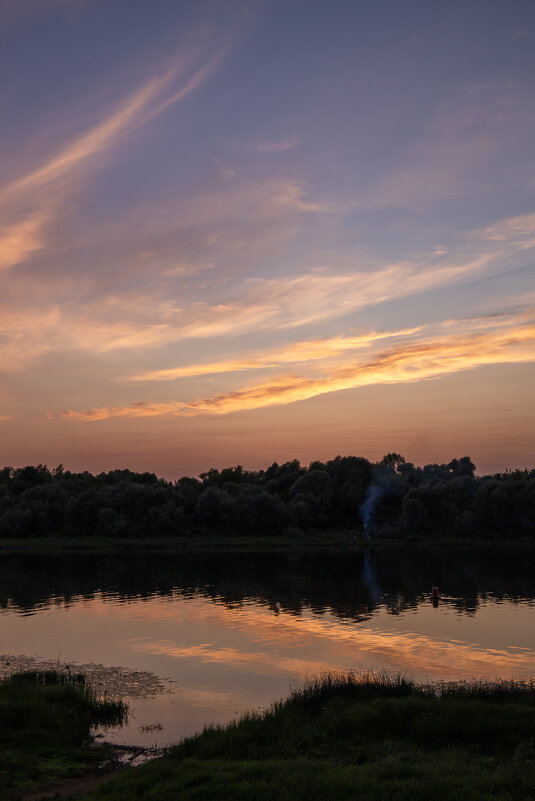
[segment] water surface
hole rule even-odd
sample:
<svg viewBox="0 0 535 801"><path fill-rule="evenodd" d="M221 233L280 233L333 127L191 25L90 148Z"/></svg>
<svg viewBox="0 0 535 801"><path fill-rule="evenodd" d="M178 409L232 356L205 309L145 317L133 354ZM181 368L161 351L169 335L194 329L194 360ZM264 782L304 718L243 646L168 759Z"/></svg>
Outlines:
<svg viewBox="0 0 535 801"><path fill-rule="evenodd" d="M419 553L355 554L238 554L159 556L7 556L0 565L0 653L82 664L95 663L155 674L164 680L164 690L146 699L133 693L129 725L105 736L118 742L145 745L164 745L200 729L206 723L223 722L249 709L262 708L288 693L291 681L322 671L336 669L398 669L419 679L526 678L535 674L534 559L530 554L494 553L432 555ZM442 596L437 608L433 607L429 593L437 583Z"/></svg>

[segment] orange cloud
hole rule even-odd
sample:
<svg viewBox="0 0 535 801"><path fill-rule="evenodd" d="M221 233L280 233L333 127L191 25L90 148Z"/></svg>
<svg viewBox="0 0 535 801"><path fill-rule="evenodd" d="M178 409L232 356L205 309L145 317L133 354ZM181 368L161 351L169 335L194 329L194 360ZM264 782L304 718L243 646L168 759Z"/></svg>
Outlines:
<svg viewBox="0 0 535 801"><path fill-rule="evenodd" d="M308 362L312 360L324 359L351 350L355 350L367 347L373 343L383 339L410 335L420 331L421 327L388 332L372 332L350 337L340 336L309 341L292 343L279 350L271 350L260 353L248 358L230 359L204 364L191 365L163 370L155 371L131 377L126 380L141 381L165 381L183 377L188 377L272 367L287 363Z"/></svg>
<svg viewBox="0 0 535 801"><path fill-rule="evenodd" d="M38 213L4 227L0 231L0 270L8 268L24 260L30 253L45 248L42 230L47 218L44 213Z"/></svg>
<svg viewBox="0 0 535 801"><path fill-rule="evenodd" d="M261 383L205 399L189 402L152 403L143 401L124 407L109 406L85 411L66 410L64 416L74 420L91 421L120 417L184 416L204 413L219 414L255 409L273 405L281 405L309 399L322 394L374 384L415 382L491 364L528 362L535 361L535 322L531 324L512 326L508 329L486 333L464 334L419 341L389 349L367 362L349 363L334 370L328 375L311 378L293 375L275 377Z"/></svg>
<svg viewBox="0 0 535 801"><path fill-rule="evenodd" d="M241 296L226 303L213 304L198 302L189 303L183 310L171 300L162 300L147 293L138 297L112 296L98 300L94 307L86 306L83 311L70 312L55 306L44 315L32 310L31 314L7 312L0 322L0 333L7 337L16 335L16 341L8 348L10 355L2 360L13 370L19 362L17 351L23 358L55 347L103 352L116 349L151 348L170 342L191 338L234 337L253 331L296 328L309 323L341 317L364 307L424 291L454 282L485 268L488 263L485 256L469 261L433 269L423 269L419 263L392 264L373 272L357 271L350 273L334 274L322 270L274 279L249 279ZM70 333L68 344L63 333L68 327ZM281 359L285 364L294 361L292 357Z"/></svg>
<svg viewBox="0 0 535 801"><path fill-rule="evenodd" d="M367 348L380 340L411 336L431 328L463 330L467 329L471 331L509 326L514 322L529 321L534 312L530 309L525 312L514 314L501 313L483 317L447 320L437 325L420 326L412 328L378 332L374 331L352 336L339 336L307 341L293 342L282 348L263 351L237 358L224 359L215 362L185 365L180 367L158 370L127 377L122 380L137 381L167 381L181 378L251 370L273 368L284 364L301 363L331 358L349 351Z"/></svg>

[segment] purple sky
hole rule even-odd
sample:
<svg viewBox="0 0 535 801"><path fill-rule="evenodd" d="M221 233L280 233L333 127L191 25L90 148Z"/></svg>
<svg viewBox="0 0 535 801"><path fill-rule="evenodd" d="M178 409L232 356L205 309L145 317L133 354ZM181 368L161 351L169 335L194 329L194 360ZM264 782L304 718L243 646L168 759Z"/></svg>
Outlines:
<svg viewBox="0 0 535 801"><path fill-rule="evenodd" d="M251 468L296 457L306 462L352 452L375 460L393 449L419 464L470 454L482 472L535 464L535 277L535 6L530 2L355 2L348 0L187 0L5 0L0 3L0 273L0 438L3 464L63 463L70 469L146 468L171 478L237 462Z"/></svg>

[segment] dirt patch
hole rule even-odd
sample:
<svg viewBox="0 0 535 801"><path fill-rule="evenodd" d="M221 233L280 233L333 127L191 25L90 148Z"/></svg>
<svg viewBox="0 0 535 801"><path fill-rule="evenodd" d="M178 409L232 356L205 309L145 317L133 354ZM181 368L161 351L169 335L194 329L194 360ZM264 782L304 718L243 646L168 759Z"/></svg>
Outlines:
<svg viewBox="0 0 535 801"><path fill-rule="evenodd" d="M10 796L9 801L47 801L50 799L75 799L92 791L110 778L118 773L127 769L125 765L117 765L112 768L96 771L77 777L56 782L40 790L17 794Z"/></svg>
<svg viewBox="0 0 535 801"><path fill-rule="evenodd" d="M58 780L37 790L25 791L15 791L8 797L7 801L49 801L49 799L76 799L92 791L109 779L120 773L163 755L164 751L160 749L145 749L140 747L126 746L118 746L113 744L103 743L95 747L106 749L106 756L98 768L92 768L82 775L66 779Z"/></svg>

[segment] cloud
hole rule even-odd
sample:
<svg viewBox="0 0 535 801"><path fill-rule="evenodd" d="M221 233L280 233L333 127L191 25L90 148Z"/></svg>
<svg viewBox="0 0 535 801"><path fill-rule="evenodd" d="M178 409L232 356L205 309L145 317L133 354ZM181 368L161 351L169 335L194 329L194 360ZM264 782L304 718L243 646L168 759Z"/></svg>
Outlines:
<svg viewBox="0 0 535 801"><path fill-rule="evenodd" d="M143 279L138 289L103 293L100 278L96 292L91 289L94 276L62 275L66 296L62 303L57 299L60 293L57 284L36 282L33 307L27 280L22 276L19 295L9 296L6 284L0 321L0 367L11 372L22 369L24 363L45 351L83 350L93 355L124 349L149 349L189 339L237 338L250 332L291 331L300 327L347 316L363 308L408 297L510 268L517 253L524 254L532 215L499 221L483 230L468 232L467 240L472 253L437 257L434 253L371 270L365 265L351 272L338 273L328 268L274 278L253 278L242 281L239 288L226 279L222 281L217 269L211 268L202 279L208 294L217 293L221 299L216 304L196 299L196 295L180 289L180 306L174 298L178 293L168 281L181 279L171 276L157 283L150 269L150 287ZM265 188L256 190L270 209L279 193L279 186L269 194ZM146 252L142 259L142 276L147 273ZM49 307L43 312L41 303L49 294ZM215 209L203 213L218 215L220 208L217 203ZM185 281L194 270L187 264ZM30 237L24 246L39 244ZM110 277L103 272L102 280L110 284ZM133 277L131 260L129 274Z"/></svg>
<svg viewBox="0 0 535 801"><path fill-rule="evenodd" d="M420 381L487 365L507 363L523 363L535 361L535 320L528 323L485 333L470 333L429 339L396 346L376 355L370 360L356 363L352 360L325 375L310 378L296 375L283 375L210 398L187 402L152 403L144 401L121 407L113 406L81 411L67 410L63 416L78 421L95 421L120 417L186 416L200 414L224 414L311 399L322 394L376 384L403 383Z"/></svg>
<svg viewBox="0 0 535 801"><path fill-rule="evenodd" d="M351 336L342 335L318 339L293 342L281 348L264 350L214 362L193 364L141 373L120 379L126 381L168 381L180 378L202 376L261 369L275 368L285 364L309 363L315 361L332 359L351 351L367 349L384 340L410 337L438 329L447 333L453 329L457 332L464 331L472 332L483 329L506 327L514 323L529 321L533 315L533 309L515 313L501 312L478 317L446 320L436 324L423 325L404 329L381 331L371 331Z"/></svg>
<svg viewBox="0 0 535 801"><path fill-rule="evenodd" d="M520 251L535 247L535 213L530 213L500 220L489 226L472 231L468 236L500 245L505 244L510 248L512 247Z"/></svg>
<svg viewBox="0 0 535 801"><path fill-rule="evenodd" d="M154 304L154 316L161 321L158 325L147 326L119 337L111 337L106 344L106 349L138 346L142 339L151 338L154 344L185 339L202 339L227 336L234 338L251 331L289 330L303 326L344 316L363 308L420 293L475 276L489 264L490 257L483 255L459 264L451 264L424 269L420 263L407 262L391 264L372 272L356 270L351 273L335 274L326 269L297 275L270 279L249 279L244 282L241 296L216 304L192 302L180 310Z"/></svg>
<svg viewBox="0 0 535 801"><path fill-rule="evenodd" d="M357 205L366 209L405 208L418 212L426 211L430 205L451 198L459 197L465 199L481 193L482 189L498 188L503 193L506 182L518 195L519 188L526 185L527 174L523 161L517 158L519 139L531 143L535 115L526 90L520 85L504 82L466 85L451 99L438 104L419 137L401 158L397 166L377 181L361 198Z"/></svg>
<svg viewBox="0 0 535 801"><path fill-rule="evenodd" d="M365 262L353 271L337 272L331 266L294 275L242 280L239 285L206 261L202 278L196 274L195 264L181 262L174 276L170 257L139 248L135 235L129 243L140 252L132 254L114 277L111 266L104 259L101 271L84 272L62 271L56 277L48 270L44 281L37 272L31 282L22 271L12 273L4 285L0 317L0 370L11 374L24 371L29 363L48 353L81 352L93 359L123 351L144 351L183 341L216 339L219 352L227 339L235 340L250 333L291 332L308 325L352 315L358 310L510 269L518 253L523 258L533 224L533 214L499 220L487 227L470 232L461 239L465 253L450 247L448 254L424 253L413 259L372 269ZM236 358L212 360L197 375L256 368L256 359L262 360L262 367L294 363L300 356L292 343L286 353L272 352L240 355ZM297 208L287 204L284 212L277 210L280 196L295 198L294 191L284 192L284 183L271 182L248 188L249 214L256 198L256 215L278 215L285 221L298 211L302 195L297 195ZM11 250L41 246L38 225L20 229L1 253L6 262L12 261ZM200 212L203 220L225 219L225 204L218 202ZM178 372L173 377L192 375L199 366L176 365ZM228 207L235 203L235 213L240 216L239 191L230 193ZM152 260L163 259L159 277ZM217 303L202 300L203 295L220 297ZM528 297L516 299L518 304L530 302ZM106 236L99 237L106 253ZM128 276L128 292L124 288L124 278ZM309 348L307 359L316 360ZM137 232L137 225L131 223L131 230Z"/></svg>
<svg viewBox="0 0 535 801"><path fill-rule="evenodd" d="M177 59L160 75L150 79L118 106L111 115L66 146L61 151L40 167L5 187L1 194L10 194L19 190L41 186L69 174L81 162L101 151L110 147L118 137L153 118L171 105L183 99L209 77L221 60L222 52L217 52L207 63L196 69L179 90L165 96L165 91L179 78L184 79L184 75L191 66L191 56Z"/></svg>
<svg viewBox="0 0 535 801"><path fill-rule="evenodd" d="M382 339L411 335L419 331L420 327L397 331L373 332L348 337L342 336L292 343L280 349L264 351L251 356L237 359L227 359L216 362L190 365L151 372L131 377L125 380L138 381L166 381L178 378L248 370L253 369L277 367L283 364L306 362L328 358L352 350L365 348Z"/></svg>
<svg viewBox="0 0 535 801"><path fill-rule="evenodd" d="M266 222L270 220L282 220L289 214L301 214L332 213L332 206L309 199L302 183L289 179L269 179L257 181L246 181L188 197L183 206L174 209L176 228L180 230L202 226L213 226L223 223L227 225L245 220L249 223Z"/></svg>
<svg viewBox="0 0 535 801"><path fill-rule="evenodd" d="M286 136L278 140L273 140L263 139L256 143L255 150L262 153L267 153L287 151L296 147L300 144L300 139L296 136Z"/></svg>
<svg viewBox="0 0 535 801"><path fill-rule="evenodd" d="M11 0L6 0L0 4L0 26L12 24L20 20L39 17L45 14L59 10L78 10L87 4L88 0Z"/></svg>
<svg viewBox="0 0 535 801"><path fill-rule="evenodd" d="M162 92L176 74L178 68L174 66L163 75L148 82L125 101L107 118L74 141L66 146L57 154L35 170L8 185L2 192L3 196L24 190L42 186L52 181L63 177L69 173L81 162L93 155L109 147L119 135L123 134L129 127L140 121L150 102Z"/></svg>
<svg viewBox="0 0 535 801"><path fill-rule="evenodd" d="M93 342L98 336L101 341L99 348L105 350L157 345L187 339L203 339L226 336L235 338L252 331L297 328L309 324L344 316L365 307L419 293L472 276L487 265L486 258L477 258L459 265L451 265L424 270L419 265L410 263L392 264L373 272L357 271L353 273L333 274L326 270L272 279L249 279L244 282L241 296L214 304L194 300L181 308L168 301L160 302L143 294L140 304L130 303L127 298L109 299L100 314L113 312L113 322L97 324L93 318Z"/></svg>
<svg viewBox="0 0 535 801"><path fill-rule="evenodd" d="M128 97L120 102L108 116L69 143L38 166L0 189L0 212L11 219L0 231L0 269L14 266L26 260L31 251L45 248L47 244L45 233L46 224L61 216L67 198L73 191L75 179L79 179L87 162L113 146L119 138L152 119L170 106L179 102L196 89L213 73L226 53L229 45L222 44L206 62L198 66L198 54L192 50L177 57L157 75L146 81ZM177 89L179 80L183 84Z"/></svg>
<svg viewBox="0 0 535 801"><path fill-rule="evenodd" d="M0 230L0 270L9 268L21 262L32 252L43 249L45 245L43 234L43 227L48 218L44 213L38 212L34 216L30 216L13 224L5 226Z"/></svg>

